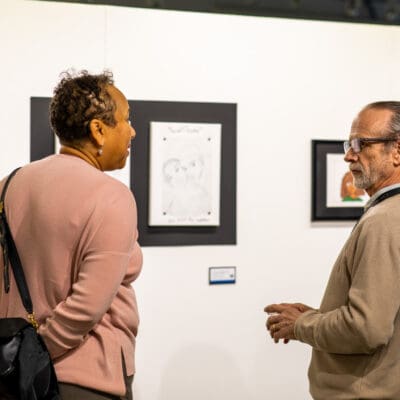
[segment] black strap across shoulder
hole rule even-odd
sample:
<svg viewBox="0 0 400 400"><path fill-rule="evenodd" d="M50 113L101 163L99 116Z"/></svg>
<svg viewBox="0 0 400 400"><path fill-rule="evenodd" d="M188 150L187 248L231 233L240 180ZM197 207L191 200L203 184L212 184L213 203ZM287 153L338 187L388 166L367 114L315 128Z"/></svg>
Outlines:
<svg viewBox="0 0 400 400"><path fill-rule="evenodd" d="M17 168L8 176L0 196L0 244L2 248L4 265L4 287L6 292L8 292L10 287L9 270L9 263L11 265L17 286L24 306L29 315L33 313L33 307L29 291L18 252L10 230L5 211L5 202L4 204L7 189L11 180L20 168Z"/></svg>
<svg viewBox="0 0 400 400"><path fill-rule="evenodd" d="M394 196L398 194L400 194L400 187L396 188L395 188L383 193L375 199L371 205L371 207L372 207L383 201L388 198Z"/></svg>

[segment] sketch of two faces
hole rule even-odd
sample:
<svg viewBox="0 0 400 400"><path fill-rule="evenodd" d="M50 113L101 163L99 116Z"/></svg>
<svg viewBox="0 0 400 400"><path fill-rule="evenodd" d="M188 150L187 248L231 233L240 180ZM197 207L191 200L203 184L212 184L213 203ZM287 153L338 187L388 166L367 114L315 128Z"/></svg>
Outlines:
<svg viewBox="0 0 400 400"><path fill-rule="evenodd" d="M151 127L151 154L150 205L150 224L159 225L219 225L219 204L221 124L181 123L172 123L152 122Z"/></svg>
<svg viewBox="0 0 400 400"><path fill-rule="evenodd" d="M178 217L197 217L211 214L211 188L209 182L206 178L205 169L205 155L199 146L189 145L182 147L179 158L173 157L166 160L163 165L163 212L167 215Z"/></svg>

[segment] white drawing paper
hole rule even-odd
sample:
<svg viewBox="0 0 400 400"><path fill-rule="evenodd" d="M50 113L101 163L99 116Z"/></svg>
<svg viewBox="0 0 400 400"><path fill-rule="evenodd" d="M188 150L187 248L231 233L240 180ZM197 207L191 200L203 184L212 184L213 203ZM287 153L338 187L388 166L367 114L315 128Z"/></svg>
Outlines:
<svg viewBox="0 0 400 400"><path fill-rule="evenodd" d="M219 208L220 200L221 138L221 124L207 123L157 122L150 122L150 174L149 197L149 226L218 226L220 222L220 212Z"/></svg>

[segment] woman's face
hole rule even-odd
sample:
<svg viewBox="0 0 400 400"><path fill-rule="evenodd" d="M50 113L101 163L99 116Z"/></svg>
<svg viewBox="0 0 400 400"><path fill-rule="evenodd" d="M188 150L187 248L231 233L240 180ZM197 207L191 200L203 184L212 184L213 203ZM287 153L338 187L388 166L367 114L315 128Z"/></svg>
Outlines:
<svg viewBox="0 0 400 400"><path fill-rule="evenodd" d="M104 132L105 138L103 148L103 153L99 160L103 170L112 170L124 168L128 156L132 139L136 136L136 132L130 124L129 105L124 95L115 86L109 86L107 89L110 95L116 103L116 110L114 116L117 124L113 127L105 125L104 128Z"/></svg>

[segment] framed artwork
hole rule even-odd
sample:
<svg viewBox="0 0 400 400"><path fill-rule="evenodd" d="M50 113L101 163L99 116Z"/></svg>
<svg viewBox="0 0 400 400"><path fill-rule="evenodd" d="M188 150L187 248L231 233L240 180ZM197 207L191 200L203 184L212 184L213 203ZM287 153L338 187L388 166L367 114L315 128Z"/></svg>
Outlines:
<svg viewBox="0 0 400 400"><path fill-rule="evenodd" d="M138 214L139 243L144 246L211 245L236 244L236 103L203 103L129 100L133 125L138 134L132 143L130 160L124 169L109 173L130 187L136 199ZM50 98L31 97L31 161L45 157L55 152L57 144L49 126L48 111Z"/></svg>
<svg viewBox="0 0 400 400"><path fill-rule="evenodd" d="M368 200L368 196L364 190L356 188L353 183L353 177L349 170L348 165L344 160L343 141L329 140L312 140L312 221L331 220L356 220L363 214L363 207Z"/></svg>

